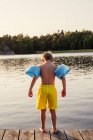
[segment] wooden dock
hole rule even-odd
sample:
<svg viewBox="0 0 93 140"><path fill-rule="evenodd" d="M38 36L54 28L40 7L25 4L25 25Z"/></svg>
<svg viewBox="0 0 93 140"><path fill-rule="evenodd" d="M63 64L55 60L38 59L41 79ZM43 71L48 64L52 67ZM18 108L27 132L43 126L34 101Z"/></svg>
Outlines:
<svg viewBox="0 0 93 140"><path fill-rule="evenodd" d="M50 131L46 133L42 133L38 130L31 130L33 129L29 130L31 129L27 130L23 130L7 129L0 129L0 140L93 140L93 129L83 130L78 130L74 129L68 130L59 130L59 132L56 136L56 134L52 134Z"/></svg>

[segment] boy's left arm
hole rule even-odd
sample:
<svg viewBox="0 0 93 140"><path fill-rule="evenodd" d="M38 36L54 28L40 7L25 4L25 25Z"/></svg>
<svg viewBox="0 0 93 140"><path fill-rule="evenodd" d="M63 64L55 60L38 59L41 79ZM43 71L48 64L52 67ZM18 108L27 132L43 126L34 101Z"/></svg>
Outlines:
<svg viewBox="0 0 93 140"><path fill-rule="evenodd" d="M33 77L32 82L31 80L31 84L29 89L29 93L28 94L30 98L31 96L32 98L33 94L32 90L34 86L36 81L38 78L39 77Z"/></svg>

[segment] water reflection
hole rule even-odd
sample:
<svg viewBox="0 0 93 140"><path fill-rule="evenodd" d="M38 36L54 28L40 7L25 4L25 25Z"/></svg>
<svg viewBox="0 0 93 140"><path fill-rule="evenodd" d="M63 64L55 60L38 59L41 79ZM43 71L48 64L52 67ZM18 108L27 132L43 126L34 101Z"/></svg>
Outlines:
<svg viewBox="0 0 93 140"><path fill-rule="evenodd" d="M27 93L28 95L29 84L30 86L31 78L23 73L25 72L25 71L28 67L29 66L33 64L37 64L41 63L40 57L33 56L35 57L26 56L22 57L16 56L16 58L0 58L0 127L3 128L39 128L39 118L39 113L35 108L35 103L36 93L39 83L40 85L40 80L39 78L37 82L34 89L34 97L32 98L28 98ZM58 92L58 101L59 107L57 111L58 115L58 127L62 129L63 128L93 128L93 108L92 110L93 102L93 57L91 56L76 56L62 57L60 56L56 57L55 55L54 59L54 63L57 65L64 63L68 65L69 65L70 69L71 69L70 73L66 76L67 82L67 97L63 99L60 95L60 93L62 89L61 81L56 78L56 84ZM51 128L50 127L50 117L48 113L47 115L47 127Z"/></svg>
<svg viewBox="0 0 93 140"><path fill-rule="evenodd" d="M88 70L86 71L91 71L93 67L93 57L91 56L76 56L72 57L74 56L67 57L63 57L59 56L61 57L54 57L54 64L57 65L61 64L63 63L67 65L71 68L76 70L83 69L84 71ZM20 68L18 69L23 70L29 66L33 64L39 64L41 63L41 59L37 57L32 58L32 57L30 58L17 58L19 59L15 58L17 59L12 58L0 59L0 69L8 71L8 70L10 71L16 68L16 69Z"/></svg>

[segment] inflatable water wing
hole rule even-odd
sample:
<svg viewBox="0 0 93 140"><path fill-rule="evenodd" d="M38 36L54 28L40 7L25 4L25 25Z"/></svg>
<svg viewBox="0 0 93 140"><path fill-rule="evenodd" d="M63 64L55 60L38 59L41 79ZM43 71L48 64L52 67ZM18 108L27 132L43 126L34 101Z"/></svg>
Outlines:
<svg viewBox="0 0 93 140"><path fill-rule="evenodd" d="M33 77L35 76L38 77L40 76L40 66L33 65L31 66L27 69L25 73L30 76Z"/></svg>
<svg viewBox="0 0 93 140"><path fill-rule="evenodd" d="M60 79L61 77L66 75L70 70L68 66L64 64L63 64L61 65L60 65L56 68L54 72L56 76Z"/></svg>

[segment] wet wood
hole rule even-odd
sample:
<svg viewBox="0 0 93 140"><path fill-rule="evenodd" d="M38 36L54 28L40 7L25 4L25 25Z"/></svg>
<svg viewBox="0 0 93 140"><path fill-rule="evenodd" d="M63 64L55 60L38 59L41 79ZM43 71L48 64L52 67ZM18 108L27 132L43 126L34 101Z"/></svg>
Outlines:
<svg viewBox="0 0 93 140"><path fill-rule="evenodd" d="M88 130L79 130L84 140L93 140L93 129L91 130L92 129Z"/></svg>
<svg viewBox="0 0 93 140"><path fill-rule="evenodd" d="M67 140L65 133L63 130L58 130L58 133L57 134L53 134L51 131L51 140Z"/></svg>

